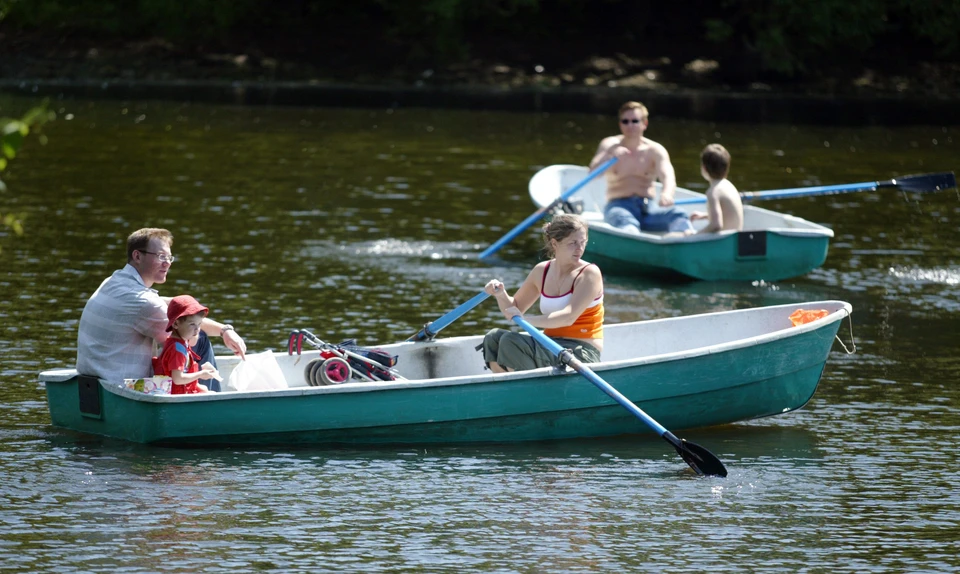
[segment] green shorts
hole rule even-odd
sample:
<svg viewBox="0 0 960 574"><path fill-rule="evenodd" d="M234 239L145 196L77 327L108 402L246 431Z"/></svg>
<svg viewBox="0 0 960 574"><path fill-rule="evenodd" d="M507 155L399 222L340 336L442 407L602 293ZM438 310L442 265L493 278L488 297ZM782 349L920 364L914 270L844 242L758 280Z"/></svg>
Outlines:
<svg viewBox="0 0 960 574"><path fill-rule="evenodd" d="M482 349L485 362L489 368L490 362L497 362L500 366L517 371L546 367L561 367L559 358L534 340L530 335L497 328L492 330L485 335L482 346L477 349ZM600 361L600 352L596 347L577 340L562 338L553 338L555 342L562 347L572 350L575 357L584 363L595 363Z"/></svg>

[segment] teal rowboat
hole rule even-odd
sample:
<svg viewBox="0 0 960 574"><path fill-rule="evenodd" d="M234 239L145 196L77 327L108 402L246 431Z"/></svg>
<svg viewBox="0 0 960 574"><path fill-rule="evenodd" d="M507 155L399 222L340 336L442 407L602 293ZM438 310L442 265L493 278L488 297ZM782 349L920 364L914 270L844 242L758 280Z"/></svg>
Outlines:
<svg viewBox="0 0 960 574"><path fill-rule="evenodd" d="M775 281L803 275L823 264L833 232L829 228L792 216L748 205L744 205L744 229L739 232L732 231L673 238L660 233L644 232L638 235L616 229L603 222L603 208L605 204L606 182L604 178L596 178L573 195L569 201L583 206L583 216L589 227L588 259L600 265L604 272L625 275L679 276L702 280L756 280ZM553 165L540 170L530 179L529 192L532 200L539 208L548 205L567 189L584 179L589 171L584 167L571 165ZM677 187L676 198L704 198L703 194ZM690 212L705 209L705 204L677 206ZM700 228L707 224L704 220L693 223ZM656 201L651 201L651 211L657 211Z"/></svg>
<svg viewBox="0 0 960 574"><path fill-rule="evenodd" d="M79 375L72 369L45 371L39 375L46 388L51 420L56 427L144 443L171 445L308 444L459 443L525 441L651 433L647 426L577 373L547 368L523 372L496 374L486 371L475 347L483 338L476 336L386 345L381 348L400 357L396 368L405 380L382 382L351 382L328 386L308 386L303 369L319 351L277 356L288 389L181 395L153 395ZM667 428L677 430L718 425L784 413L802 407L815 392L841 321L852 312L850 304L840 301L819 301L605 326L603 362L590 365L596 373ZM788 317L798 309L825 309L830 314L813 322L794 327ZM226 377L239 361L233 356L218 358L221 373Z"/></svg>

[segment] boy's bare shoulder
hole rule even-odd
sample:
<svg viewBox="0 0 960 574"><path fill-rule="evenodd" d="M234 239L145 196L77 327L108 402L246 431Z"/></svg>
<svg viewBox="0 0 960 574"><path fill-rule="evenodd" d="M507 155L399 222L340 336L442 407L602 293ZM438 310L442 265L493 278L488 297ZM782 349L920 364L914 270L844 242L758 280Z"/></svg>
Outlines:
<svg viewBox="0 0 960 574"><path fill-rule="evenodd" d="M723 179L710 187L707 193L718 197L725 197L730 198L735 197L739 200L739 192L733 183L726 179Z"/></svg>

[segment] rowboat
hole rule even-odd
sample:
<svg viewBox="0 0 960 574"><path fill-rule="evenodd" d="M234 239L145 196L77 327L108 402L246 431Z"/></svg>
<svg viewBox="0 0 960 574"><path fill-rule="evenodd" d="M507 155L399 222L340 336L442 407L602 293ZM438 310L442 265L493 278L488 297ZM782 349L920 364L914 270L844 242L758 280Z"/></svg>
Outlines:
<svg viewBox="0 0 960 574"><path fill-rule="evenodd" d="M610 436L651 432L647 426L574 371L551 368L496 374L486 370L475 347L483 340L480 335L384 345L378 348L397 357L398 380L311 386L305 369L320 351L276 355L287 388L187 395L149 394L118 384L79 375L75 369L48 370L38 376L46 388L51 421L55 427L142 443L169 445L308 444L405 444L527 441ZM609 325L605 326L604 361L590 365L595 372L664 426L676 429L708 427L785 413L801 408L814 394L842 319L853 311L844 301L827 300ZM824 317L794 327L789 316L799 309L828 311ZM217 358L221 373L227 378L240 362L236 356Z"/></svg>
<svg viewBox="0 0 960 574"><path fill-rule="evenodd" d="M606 190L606 180L598 176L570 196L569 203L583 208L582 216L590 229L588 251L590 260L599 264L605 272L626 275L678 276L702 280L756 280L775 281L803 275L824 264L833 230L797 217L748 205L744 205L744 226L742 231L729 231L680 237L665 237L663 233L642 232L638 235L617 229L602 221ZM529 181L529 195L538 208L549 206L565 191L582 182L589 172L586 167L572 165L553 165L538 171ZM704 194L678 187L675 196L677 207L688 212L705 209ZM698 221L693 224L699 229L706 225L706 221ZM650 211L654 212L661 208L651 201ZM683 201L698 201L702 203L679 205Z"/></svg>

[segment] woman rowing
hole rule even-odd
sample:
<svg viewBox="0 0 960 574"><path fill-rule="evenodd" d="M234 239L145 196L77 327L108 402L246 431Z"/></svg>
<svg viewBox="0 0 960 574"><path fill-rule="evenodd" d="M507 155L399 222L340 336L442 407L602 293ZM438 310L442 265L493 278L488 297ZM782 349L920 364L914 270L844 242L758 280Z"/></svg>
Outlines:
<svg viewBox="0 0 960 574"><path fill-rule="evenodd" d="M577 215L559 214L542 228L546 253L551 259L535 266L513 297L509 295L501 281L494 279L486 284L485 291L496 297L499 307L508 321L519 314L532 325L539 328L561 346L570 350L581 362L590 363L599 362L603 341L603 279L598 267L581 259L587 244L588 234L586 225ZM485 362L493 372L525 370L549 366L560 366L559 358L528 335L497 328L487 333L482 346ZM540 298L540 315L523 315Z"/></svg>

